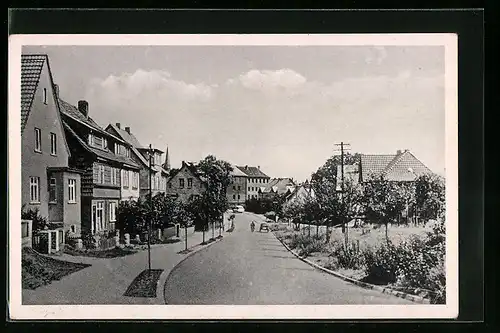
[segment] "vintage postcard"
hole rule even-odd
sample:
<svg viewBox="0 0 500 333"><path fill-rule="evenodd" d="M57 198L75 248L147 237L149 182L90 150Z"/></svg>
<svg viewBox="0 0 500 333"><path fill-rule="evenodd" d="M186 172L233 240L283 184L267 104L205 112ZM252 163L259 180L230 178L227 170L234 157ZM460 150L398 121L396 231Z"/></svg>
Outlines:
<svg viewBox="0 0 500 333"><path fill-rule="evenodd" d="M457 318L458 311L458 139L457 36L453 34L310 34L306 35L12 35L9 41L9 311L12 319L397 319Z"/></svg>

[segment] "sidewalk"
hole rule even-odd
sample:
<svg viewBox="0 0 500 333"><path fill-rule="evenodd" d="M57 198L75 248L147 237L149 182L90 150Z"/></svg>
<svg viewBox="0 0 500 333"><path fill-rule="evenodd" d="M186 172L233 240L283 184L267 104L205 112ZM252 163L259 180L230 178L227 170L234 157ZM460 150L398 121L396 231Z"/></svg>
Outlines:
<svg viewBox="0 0 500 333"><path fill-rule="evenodd" d="M135 254L118 258L104 259L72 256L64 254L56 258L62 260L89 263L91 266L67 276L58 281L54 281L50 284L40 287L35 290L22 289L22 305L49 305L72 304L84 305L93 304L163 304L163 293L155 298L140 298L123 296L130 284L143 270L148 269L148 251L144 250ZM164 269L158 285L164 284L169 273L175 266L189 254L177 254L185 248L183 228L179 243L155 245L151 247L151 269ZM198 250L202 241L202 232L195 232L192 226L188 231L188 249ZM211 229L204 234L207 241L212 235ZM223 233L224 238L231 233ZM216 236L218 236L218 230L216 230ZM226 225L226 229L230 226Z"/></svg>

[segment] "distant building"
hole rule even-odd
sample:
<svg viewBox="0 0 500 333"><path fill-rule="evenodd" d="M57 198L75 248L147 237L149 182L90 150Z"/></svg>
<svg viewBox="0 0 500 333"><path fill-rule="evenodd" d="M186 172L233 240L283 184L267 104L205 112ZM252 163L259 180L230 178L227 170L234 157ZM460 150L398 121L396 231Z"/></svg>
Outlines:
<svg viewBox="0 0 500 333"><path fill-rule="evenodd" d="M370 176L378 177L382 176L389 181L404 182L411 182L421 175L432 173L432 171L419 160L408 150L398 150L395 155L361 155L359 167L359 182L362 183L370 180Z"/></svg>
<svg viewBox="0 0 500 333"><path fill-rule="evenodd" d="M180 169L176 171L171 175L167 181L167 186L166 193L169 195L176 196L180 201L187 202L192 196L201 196L207 187L203 178L199 173L196 167L193 163L183 161Z"/></svg>
<svg viewBox="0 0 500 333"><path fill-rule="evenodd" d="M316 196L314 191L312 187L309 182L305 181L303 184L297 185L293 191L290 190L286 193L285 198L285 202L283 206L286 208L288 205L295 204L301 204L305 202L308 198L315 198Z"/></svg>
<svg viewBox="0 0 500 333"><path fill-rule="evenodd" d="M248 178L247 174L243 172L236 166L232 166L233 170L231 173L231 183L228 187L226 194L229 205L233 206L238 205L244 205L247 198L247 178Z"/></svg>
<svg viewBox="0 0 500 333"><path fill-rule="evenodd" d="M246 165L247 166L237 166L238 169L247 175L247 184L246 182L247 190L247 199L258 199L259 189L265 188L271 178L260 170L260 166L254 167Z"/></svg>
<svg viewBox="0 0 500 333"><path fill-rule="evenodd" d="M292 193L297 185L292 178L274 178L270 180L264 188L259 188L259 198L271 198L277 195L283 195L287 193Z"/></svg>
<svg viewBox="0 0 500 333"><path fill-rule="evenodd" d="M41 216L47 218L50 223L64 226L65 231L80 233L81 209L81 171L70 168L69 159L72 155L67 142L60 113L60 107L58 99L58 86L54 84L49 61L48 55L30 54L22 54L21 59L21 202L25 210L38 209Z"/></svg>
<svg viewBox="0 0 500 333"><path fill-rule="evenodd" d="M344 165L344 181L345 183L349 182L354 185L359 183L359 167L358 163L353 165ZM337 168L336 179L337 179L336 184L336 191L341 193L342 189L342 166L338 164Z"/></svg>
<svg viewBox="0 0 500 333"><path fill-rule="evenodd" d="M164 167L167 163L162 163L162 151L153 147L151 155L148 147L144 147L132 133L130 127L122 128L120 123L110 124L106 127L106 131L120 138L128 144L130 149L125 152L140 166L140 171L137 179L135 178L132 180L139 183L139 190L130 198L135 199L139 196L144 199L149 194L150 184L150 176L151 178L151 192L153 196L159 193L165 193L169 170L165 170ZM125 193L124 198L129 198L128 193ZM165 161L168 161L168 148L167 153ZM151 156L151 169L149 168L150 162L150 154Z"/></svg>

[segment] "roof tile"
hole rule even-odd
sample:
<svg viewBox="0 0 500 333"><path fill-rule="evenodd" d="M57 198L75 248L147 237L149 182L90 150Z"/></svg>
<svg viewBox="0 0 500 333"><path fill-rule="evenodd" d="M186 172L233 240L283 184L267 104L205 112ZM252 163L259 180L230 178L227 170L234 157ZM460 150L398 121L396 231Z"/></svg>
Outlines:
<svg viewBox="0 0 500 333"><path fill-rule="evenodd" d="M45 61L48 59L46 55L34 54L22 54L21 57L21 133L23 133L29 114L34 96L39 82L40 77Z"/></svg>

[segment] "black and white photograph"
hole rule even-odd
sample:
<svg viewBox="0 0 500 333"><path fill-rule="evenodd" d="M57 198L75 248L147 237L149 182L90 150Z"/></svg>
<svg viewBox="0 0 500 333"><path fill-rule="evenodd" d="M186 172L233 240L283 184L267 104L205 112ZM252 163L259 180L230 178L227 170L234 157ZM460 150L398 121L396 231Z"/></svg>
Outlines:
<svg viewBox="0 0 500 333"><path fill-rule="evenodd" d="M458 185L457 36L453 34L404 34L312 35L34 35L11 38L9 48L9 169L10 193L9 247L10 313L18 319L266 319L455 318L458 314Z"/></svg>

